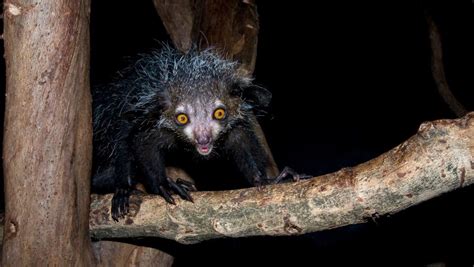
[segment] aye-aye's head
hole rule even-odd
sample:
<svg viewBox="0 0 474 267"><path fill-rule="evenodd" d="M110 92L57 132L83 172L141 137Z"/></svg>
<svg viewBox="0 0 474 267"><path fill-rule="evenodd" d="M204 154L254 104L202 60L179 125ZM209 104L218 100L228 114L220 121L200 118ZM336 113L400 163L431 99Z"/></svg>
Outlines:
<svg viewBox="0 0 474 267"><path fill-rule="evenodd" d="M182 139L194 146L199 154L205 156L210 154L213 150L219 137L240 121L249 119L253 109L268 106L272 94L266 90L251 83L251 79L240 70L237 62L226 60L219 56L215 50L209 49L202 51L192 50L186 54L176 51L168 46L159 52L155 52L138 62L138 70L148 82L139 98L138 107L148 112L158 114L156 127L164 127L173 131Z"/></svg>

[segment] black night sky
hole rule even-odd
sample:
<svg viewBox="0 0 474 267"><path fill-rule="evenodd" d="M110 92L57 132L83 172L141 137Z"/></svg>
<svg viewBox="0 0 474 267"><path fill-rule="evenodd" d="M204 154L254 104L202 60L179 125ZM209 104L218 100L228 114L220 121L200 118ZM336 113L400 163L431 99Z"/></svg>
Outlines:
<svg viewBox="0 0 474 267"><path fill-rule="evenodd" d="M311 1L257 1L260 18L260 29L255 82L273 92L273 103L270 112L261 122L276 160L280 167L290 166L301 172L317 176L367 161L391 149L416 133L419 125L425 121L455 117L437 92L430 70L430 48L424 11L430 12L440 27L443 40L447 78L453 92L469 110L474 110L473 74L473 5L467 1L419 1L381 1L374 3L362 3L358 1L333 1L329 4ZM198 245L184 246L161 240L137 240L167 251L176 256L175 266L251 265L332 266L345 264L368 266L420 266L437 262L446 262L450 266L472 266L474 259L473 245L474 235L472 214L474 199L473 186L445 195L378 221L298 237L226 239L209 241ZM106 81L125 64L126 58L158 47L158 41L167 41L168 37L153 6L152 1L101 1L92 1L91 36L91 74L93 83Z"/></svg>

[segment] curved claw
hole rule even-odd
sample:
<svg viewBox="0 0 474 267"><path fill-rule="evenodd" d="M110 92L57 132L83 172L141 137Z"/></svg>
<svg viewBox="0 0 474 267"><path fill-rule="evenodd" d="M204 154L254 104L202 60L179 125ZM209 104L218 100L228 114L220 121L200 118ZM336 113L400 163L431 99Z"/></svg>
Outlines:
<svg viewBox="0 0 474 267"><path fill-rule="evenodd" d="M179 195L182 199L193 202L193 200L191 196L188 191L189 191L189 185L195 186L191 183L186 181L186 183L179 179L176 181L176 182L169 178L167 178L170 189L171 189ZM179 180L181 181L178 182L178 180Z"/></svg>
<svg viewBox="0 0 474 267"><path fill-rule="evenodd" d="M296 172L291 168L289 167L285 167L279 175L274 179L273 183L279 183L285 178L292 175L293 181L298 181L302 179L308 179L313 177L310 175L304 174L300 174Z"/></svg>
<svg viewBox="0 0 474 267"><path fill-rule="evenodd" d="M112 217L114 221L118 221L121 217L122 218L128 213L129 209L129 199L131 191L132 190L124 188L120 188L116 190L112 199L112 205L111 209Z"/></svg>
<svg viewBox="0 0 474 267"><path fill-rule="evenodd" d="M165 200L169 203L174 205L176 204L174 200L171 196L167 189L162 186L159 186L159 194L162 195Z"/></svg>
<svg viewBox="0 0 474 267"><path fill-rule="evenodd" d="M197 191L196 187L195 187L194 183L190 182L191 181L184 180L180 178L179 177L176 181L176 185L177 184L184 188L188 191Z"/></svg>

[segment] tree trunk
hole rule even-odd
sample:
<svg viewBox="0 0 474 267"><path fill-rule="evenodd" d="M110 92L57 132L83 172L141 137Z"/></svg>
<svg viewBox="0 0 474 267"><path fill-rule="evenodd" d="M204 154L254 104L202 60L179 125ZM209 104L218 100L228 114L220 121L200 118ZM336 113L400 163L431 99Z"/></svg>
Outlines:
<svg viewBox="0 0 474 267"><path fill-rule="evenodd" d="M89 85L89 22L90 0L45 0L41 1L25 0L6 0L4 4L4 31L6 62L6 103L3 156L4 160L6 211L2 261L4 266L91 266L94 262L89 235L88 221L90 198L90 172L92 151L91 100Z"/></svg>
<svg viewBox="0 0 474 267"><path fill-rule="evenodd" d="M205 48L211 46L216 47L222 50L228 58L240 61L244 70L249 74L253 73L255 66L259 25L256 7L254 0L229 0L225 1L215 0L202 0L198 1L188 0L166 1L168 0L154 0L155 6L162 20L165 27L176 47L182 51L188 51L194 43L201 48Z"/></svg>

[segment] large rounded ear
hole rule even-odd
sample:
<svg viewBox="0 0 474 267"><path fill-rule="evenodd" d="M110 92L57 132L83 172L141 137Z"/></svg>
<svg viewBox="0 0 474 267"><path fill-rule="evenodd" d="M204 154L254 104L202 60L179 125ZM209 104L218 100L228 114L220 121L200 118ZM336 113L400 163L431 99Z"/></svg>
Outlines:
<svg viewBox="0 0 474 267"><path fill-rule="evenodd" d="M254 85L251 85L251 86L243 88L243 99L254 107L259 108L267 108L270 104L272 96L272 93L266 89L262 87Z"/></svg>
<svg viewBox="0 0 474 267"><path fill-rule="evenodd" d="M272 98L272 93L266 89L260 86L255 85L248 81L240 82L235 83L232 87L231 94L237 96L241 98L249 105L253 108L265 108L269 106Z"/></svg>

